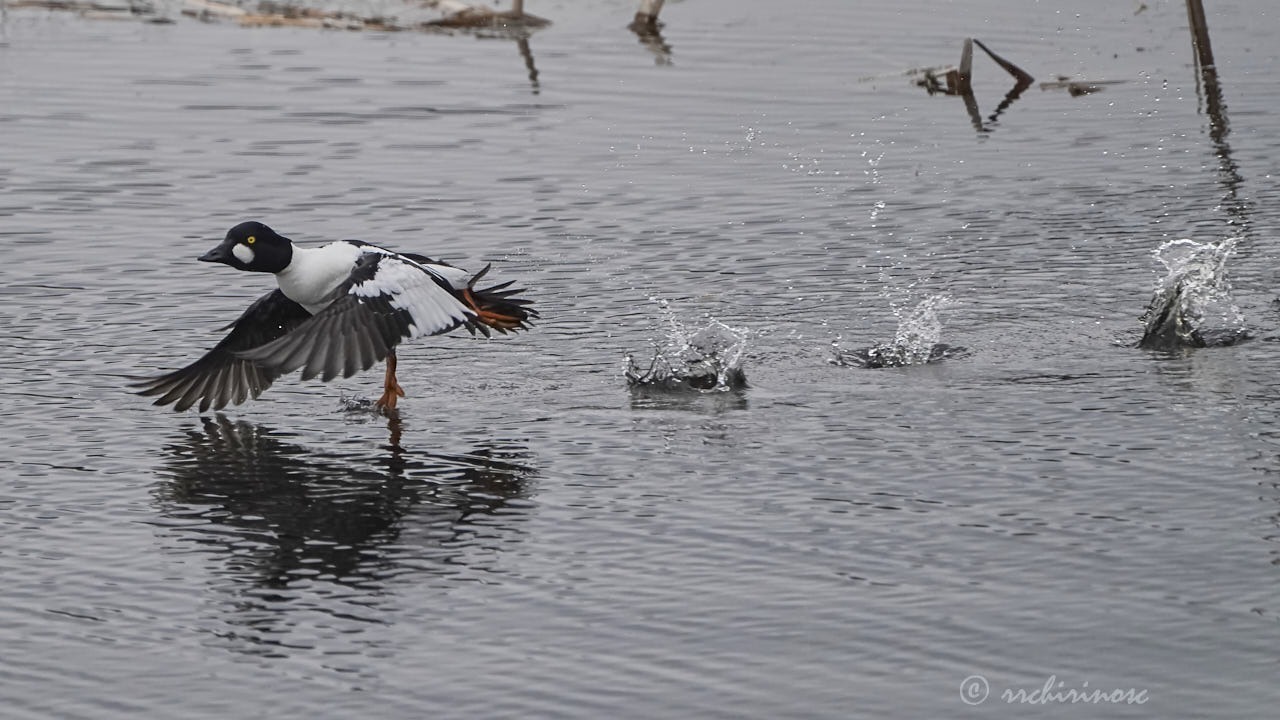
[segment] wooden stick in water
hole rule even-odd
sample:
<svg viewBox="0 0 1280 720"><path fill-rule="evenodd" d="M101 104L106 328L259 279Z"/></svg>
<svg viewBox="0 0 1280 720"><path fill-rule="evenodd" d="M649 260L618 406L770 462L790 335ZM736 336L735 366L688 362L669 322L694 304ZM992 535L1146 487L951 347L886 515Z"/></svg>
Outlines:
<svg viewBox="0 0 1280 720"><path fill-rule="evenodd" d="M658 23L658 16L665 0L641 0L640 6L631 24L631 28L638 31L643 30L656 30Z"/></svg>
<svg viewBox="0 0 1280 720"><path fill-rule="evenodd" d="M1187 0L1187 9L1197 60L1201 68L1215 66L1202 0Z"/></svg>

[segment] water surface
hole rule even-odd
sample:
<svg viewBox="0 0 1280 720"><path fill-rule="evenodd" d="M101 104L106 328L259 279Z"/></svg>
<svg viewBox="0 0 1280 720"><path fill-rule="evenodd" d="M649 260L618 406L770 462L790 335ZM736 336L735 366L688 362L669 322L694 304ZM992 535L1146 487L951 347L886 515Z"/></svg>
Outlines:
<svg viewBox="0 0 1280 720"><path fill-rule="evenodd" d="M664 8L666 53L626 31L634 2L528 2L554 25L518 42L469 36L102 21L66 13L10 9L0 39L0 341L1 498L0 694L9 717L1025 717L998 693L1045 683L1148 689L1145 706L1038 706L1043 717L1270 717L1280 642L1280 433L1275 282L1280 130L1275 9L1260 0L1210 4L1209 17L1228 127L1213 126L1199 87L1182 3L980 3L680 2ZM404 348L399 366L408 397L393 420L359 410L378 391L379 372L325 385L285 378L255 403L204 416L158 409L124 391L125 378L175 367L198 355L271 280L195 262L233 223L258 218L301 243L355 237L476 267L529 286L544 319L531 333L489 341L443 337ZM1159 266L1150 251L1175 238L1239 239L1229 274L1252 340L1234 347L1162 352L1135 349ZM632 393L622 363L666 339L668 310L692 328L716 320L749 331L745 390L723 393ZM959 97L928 96L907 71L958 61L962 37L975 36L1038 79L1122 80L1081 97L1035 85L991 120L1012 79L981 54L974 61L980 131ZM893 338L900 313L931 293L950 296L941 339L967 351L935 365L869 370L832 365L832 344L863 348ZM958 690L971 674L988 679L992 697L970 708Z"/></svg>

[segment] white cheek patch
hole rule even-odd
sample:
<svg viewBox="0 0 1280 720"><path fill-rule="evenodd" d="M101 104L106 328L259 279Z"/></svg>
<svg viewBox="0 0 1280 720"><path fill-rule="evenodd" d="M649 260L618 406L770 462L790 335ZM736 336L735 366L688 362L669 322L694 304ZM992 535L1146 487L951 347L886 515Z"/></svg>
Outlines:
<svg viewBox="0 0 1280 720"><path fill-rule="evenodd" d="M243 243L236 243L232 249L232 254L242 263L246 265L252 264L255 254L253 250Z"/></svg>

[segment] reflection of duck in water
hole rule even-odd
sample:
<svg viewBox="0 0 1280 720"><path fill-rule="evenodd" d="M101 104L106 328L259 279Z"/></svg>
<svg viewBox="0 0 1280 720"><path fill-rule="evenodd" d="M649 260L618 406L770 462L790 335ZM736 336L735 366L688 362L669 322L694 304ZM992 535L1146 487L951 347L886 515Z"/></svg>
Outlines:
<svg viewBox="0 0 1280 720"><path fill-rule="evenodd" d="M179 524L172 530L184 540L228 555L224 573L262 588L284 589L294 581L327 582L351 588L374 589L410 568L440 574L455 574L472 563L468 556L478 541L471 522L478 516L497 515L511 500L529 496L528 480L533 474L525 447L513 443L487 442L459 455L410 453L401 448L399 420L390 419L391 436L385 454L330 453L291 443L270 429L244 422L232 422L220 415L216 419L202 418L203 428L190 431L166 448L169 456L159 471L164 480L155 491L162 513ZM509 511L486 523L484 560L491 560L493 546L523 514Z"/></svg>

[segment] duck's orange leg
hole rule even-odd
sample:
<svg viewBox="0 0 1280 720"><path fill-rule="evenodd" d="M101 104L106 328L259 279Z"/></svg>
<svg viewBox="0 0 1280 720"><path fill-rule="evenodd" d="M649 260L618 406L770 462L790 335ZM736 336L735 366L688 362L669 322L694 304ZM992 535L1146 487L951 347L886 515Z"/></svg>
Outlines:
<svg viewBox="0 0 1280 720"><path fill-rule="evenodd" d="M374 404L376 408L390 410L395 410L398 398L405 396L405 392L398 383L395 376L396 362L396 355L393 349L386 359L386 371L384 381L384 392L380 399Z"/></svg>

